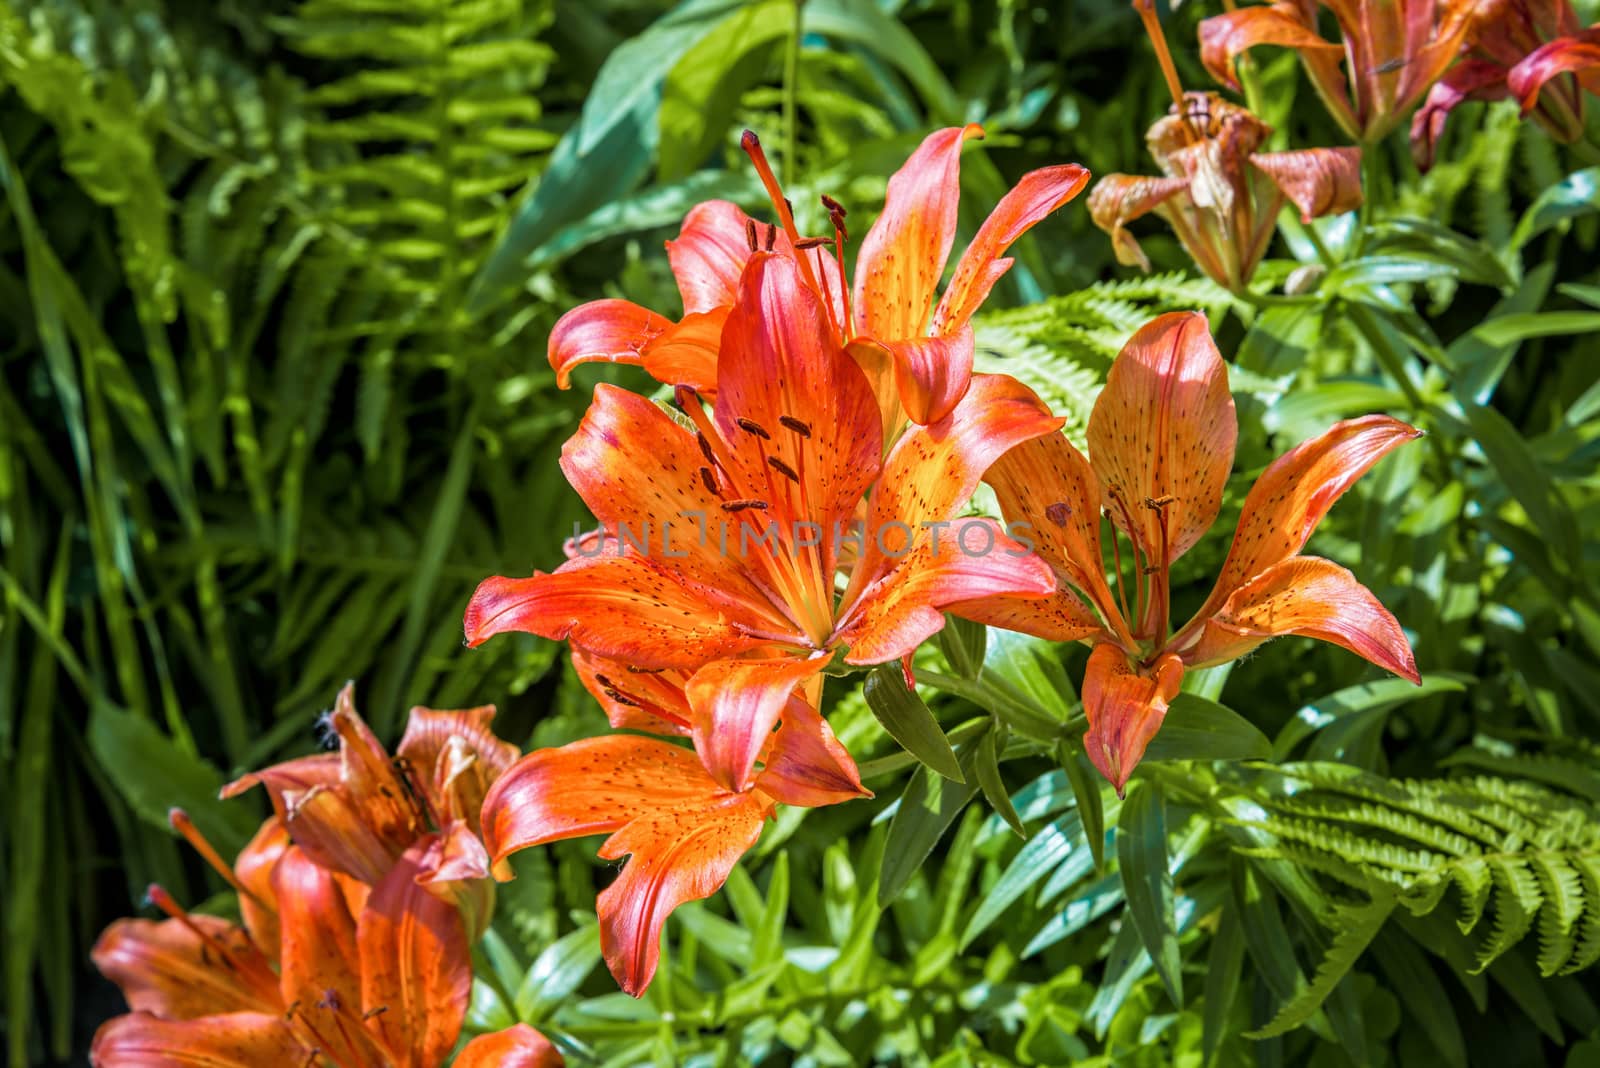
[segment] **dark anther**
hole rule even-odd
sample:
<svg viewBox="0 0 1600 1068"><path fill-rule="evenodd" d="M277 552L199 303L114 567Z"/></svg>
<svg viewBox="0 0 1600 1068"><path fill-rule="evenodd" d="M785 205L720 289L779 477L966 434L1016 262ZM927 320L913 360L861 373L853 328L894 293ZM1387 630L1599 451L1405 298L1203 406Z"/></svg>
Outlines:
<svg viewBox="0 0 1600 1068"><path fill-rule="evenodd" d="M696 437L698 445L708 464L714 467L717 463L715 456L708 441L703 433L697 432Z"/></svg>
<svg viewBox="0 0 1600 1068"><path fill-rule="evenodd" d="M777 234L777 227L773 225L769 224L766 231L764 245L764 250L768 252L772 251L774 247Z"/></svg>
<svg viewBox="0 0 1600 1068"><path fill-rule="evenodd" d="M786 197L784 199L785 206L790 216L793 217L793 208L792 201Z"/></svg>
<svg viewBox="0 0 1600 1068"><path fill-rule="evenodd" d="M770 440L770 434L761 426L748 418L740 417L736 419L736 423L742 430L755 435L765 440Z"/></svg>
<svg viewBox="0 0 1600 1068"><path fill-rule="evenodd" d="M628 672L636 674L655 674L659 673L664 669L650 668L630 664L625 666Z"/></svg>
<svg viewBox="0 0 1600 1068"><path fill-rule="evenodd" d="M751 252L755 252L758 249L756 224L753 219L746 219L746 235L748 247Z"/></svg>
<svg viewBox="0 0 1600 1068"><path fill-rule="evenodd" d="M788 415L782 415L779 420L780 424L804 438L810 439L811 435L811 428L805 422Z"/></svg>
<svg viewBox="0 0 1600 1068"><path fill-rule="evenodd" d="M700 477L708 492L715 495L719 492L715 478L710 468L702 467L699 470Z"/></svg>
<svg viewBox="0 0 1600 1068"><path fill-rule="evenodd" d="M1064 502L1057 502L1048 506L1045 510L1046 517L1053 523L1059 527L1065 527L1072 513L1072 507Z"/></svg>
<svg viewBox="0 0 1600 1068"><path fill-rule="evenodd" d="M639 707L639 703L628 697L613 687L603 689L604 695L616 703L628 707Z"/></svg>
<svg viewBox="0 0 1600 1068"><path fill-rule="evenodd" d="M1177 499L1174 495L1168 494L1157 498L1146 497L1144 501L1145 506L1153 510L1160 510L1172 503Z"/></svg>
<svg viewBox="0 0 1600 1068"><path fill-rule="evenodd" d="M757 499L741 499L726 502L721 506L724 511L734 513L746 510L767 510L769 506L767 502Z"/></svg>
<svg viewBox="0 0 1600 1068"><path fill-rule="evenodd" d="M362 1019L366 1020L379 1015L387 1011L388 1007L384 1005L372 1008L363 1013Z"/></svg>
<svg viewBox="0 0 1600 1068"><path fill-rule="evenodd" d="M831 244L833 239L826 237L806 237L799 240L794 243L794 247L798 250L804 251Z"/></svg>
<svg viewBox="0 0 1600 1068"><path fill-rule="evenodd" d="M605 689L615 688L609 677L597 673L595 677L597 682Z"/></svg>
<svg viewBox="0 0 1600 1068"><path fill-rule="evenodd" d="M845 208L836 200L826 194L821 194L820 197L821 202L830 215L835 215L841 219L847 216Z"/></svg>
<svg viewBox="0 0 1600 1068"><path fill-rule="evenodd" d="M800 479L798 474L782 460L774 456L769 456L767 459L768 464L791 480L798 483Z"/></svg>

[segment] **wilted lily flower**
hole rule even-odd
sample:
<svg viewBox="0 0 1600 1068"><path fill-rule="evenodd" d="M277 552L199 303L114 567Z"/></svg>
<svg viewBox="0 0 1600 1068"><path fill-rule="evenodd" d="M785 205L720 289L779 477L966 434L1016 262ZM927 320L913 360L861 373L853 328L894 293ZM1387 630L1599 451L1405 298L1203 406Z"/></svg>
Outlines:
<svg viewBox="0 0 1600 1068"><path fill-rule="evenodd" d="M1258 152L1273 130L1245 108L1229 103L1214 93L1184 92L1151 0L1134 0L1133 6L1143 20L1175 104L1169 113L1150 128L1146 143L1163 175L1157 177L1108 174L1091 191L1089 206L1095 224L1109 233L1119 262L1149 270L1151 265L1126 225L1152 211L1168 221L1195 262L1211 278L1236 293L1246 286L1269 246L1280 210L1288 201L1300 209L1302 220L1351 210L1361 204L1360 149L1350 148Z"/></svg>
<svg viewBox="0 0 1600 1068"><path fill-rule="evenodd" d="M1583 134L1582 89L1600 94L1600 30L1582 31L1569 0L1488 0L1468 36L1466 55L1435 84L1413 119L1411 129L1412 152L1420 168L1430 167L1449 112L1468 100L1499 100L1514 96L1557 141L1572 142ZM1582 33L1594 35L1586 62ZM1580 71L1586 66L1595 68L1587 78Z"/></svg>
<svg viewBox="0 0 1600 1068"><path fill-rule="evenodd" d="M804 237L754 134L746 131L743 143L770 194L779 226L760 225L731 203L713 200L696 206L686 218L679 238L666 244L686 316L677 323L624 300L591 301L565 314L550 334L549 359L563 387L573 367L592 360L637 364L664 384L689 386L709 399L717 389L717 359L724 323L737 301L740 277L752 256L764 252L793 264L812 297L821 305L833 344L851 347L868 374L883 415L883 444L891 444L906 419L925 424L944 418L965 393L971 374L975 344L968 322L1012 262L1003 253L1030 228L1079 193L1089 173L1077 165L1052 166L1028 173L998 204L960 260L936 308L933 302L956 236L960 153L965 139L983 134L980 126L941 129L928 136L889 183L884 209L861 243L852 294L844 270L845 208L823 196L834 232L824 237Z"/></svg>
<svg viewBox="0 0 1600 1068"><path fill-rule="evenodd" d="M476 923L486 923L491 890L487 856L478 837L479 809L492 783L519 755L516 747L495 737L489 729L493 706L446 712L414 707L396 754L392 758L354 708L352 685L344 687L326 723L339 740L339 751L291 760L246 775L224 787L223 797L233 797L259 783L267 789L277 814L297 845L318 864L373 886L382 880L402 855L422 842L425 882L451 902L468 910Z"/></svg>
<svg viewBox="0 0 1600 1068"><path fill-rule="evenodd" d="M562 450L562 471L602 525L596 555L574 557L551 574L484 580L468 604L463 627L472 646L508 630L570 641L595 656L640 668L684 670L692 736L711 779L734 793L750 787L755 763L794 693L815 699L824 669L836 656L862 666L903 658L943 625L942 606L984 595L1043 596L1055 588L1049 569L987 519L956 520L990 464L1013 445L1062 425L1027 388L1007 376L977 375L957 407L933 425L908 429L884 458L880 412L870 382L830 329L825 308L791 258L762 252L750 257L722 334L714 404L683 388L677 399L691 430L644 397L602 385L576 434Z"/></svg>
<svg viewBox="0 0 1600 1068"><path fill-rule="evenodd" d="M158 922L141 919L118 920L103 933L92 952L98 969L121 988L132 1010L101 1025L89 1056L96 1068L155 1068L175 1064L203 1064L217 1068L255 1068L330 1063L345 1068L440 1068L456 1045L467 1008L472 978L466 929L458 912L419 885L425 844L413 846L371 887L318 865L290 842L277 817L270 819L230 869L179 812L173 822L239 893L244 925L186 911L156 886L149 899L172 918ZM453 1062L456 1068L484 1068L511 1063L537 1068L558 1067L563 1059L541 1034L525 1026L471 1040Z"/></svg>
<svg viewBox="0 0 1600 1068"><path fill-rule="evenodd" d="M1241 8L1202 20L1199 31L1202 61L1215 79L1237 91L1240 87L1233 66L1236 57L1259 44L1294 49L1325 106L1351 138L1367 145L1379 140L1395 129L1458 55L1476 17L1477 0L1308 0L1282 0L1268 5ZM1326 6L1338 23L1342 44L1323 39L1318 28L1319 7Z"/></svg>
<svg viewBox="0 0 1600 1068"><path fill-rule="evenodd" d="M1397 621L1347 569L1299 552L1325 513L1352 483L1393 448L1420 435L1420 431L1382 414L1346 420L1274 461L1251 487L1217 585L1195 616L1174 632L1169 627L1169 567L1203 536L1215 520L1233 459L1238 427L1224 365L1200 313L1170 313L1138 330L1117 357L1089 419L1087 459L1060 433L1031 440L1008 453L988 475L1008 521L1027 523L1039 551L1061 579L1057 593L1043 600L989 599L952 608L959 616L1060 641L1087 641L1093 645L1081 696L1089 725L1084 747L1097 768L1121 791L1157 731L1187 669L1239 658L1275 636L1298 634L1333 642L1406 679L1420 681L1408 643ZM1111 520L1117 591L1106 580L1101 556L1101 510ZM1131 582L1122 575L1119 533L1132 543Z"/></svg>
<svg viewBox="0 0 1600 1068"><path fill-rule="evenodd" d="M707 897L721 887L733 865L756 842L765 820L779 803L815 807L866 796L853 762L812 705L793 696L783 710L783 727L766 739L759 757L762 766L747 789L734 792L712 778L691 749L662 740L626 734L597 737L527 754L497 783L484 808L485 841L496 862L521 849L554 841L602 833L610 835L598 852L606 860L630 856L618 878L599 895L597 906L603 955L622 989L635 997L642 995L657 969L661 931L669 913L682 903ZM585 682L606 705L615 723L663 734L689 734L691 727L684 672L634 672L576 649L573 660Z"/></svg>

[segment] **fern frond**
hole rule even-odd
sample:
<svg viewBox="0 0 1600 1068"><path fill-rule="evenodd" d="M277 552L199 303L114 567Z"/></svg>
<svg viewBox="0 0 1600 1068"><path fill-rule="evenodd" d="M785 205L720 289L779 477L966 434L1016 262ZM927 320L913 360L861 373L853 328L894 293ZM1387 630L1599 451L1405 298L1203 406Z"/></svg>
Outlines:
<svg viewBox="0 0 1600 1068"><path fill-rule="evenodd" d="M1260 1029L1246 1033L1249 1038L1263 1039L1281 1035L1309 1021L1362 954L1386 921L1395 904L1393 894L1382 894L1373 898L1369 903L1356 907L1337 906L1334 911L1334 935L1332 943L1310 982L1280 1008L1271 1021Z"/></svg>

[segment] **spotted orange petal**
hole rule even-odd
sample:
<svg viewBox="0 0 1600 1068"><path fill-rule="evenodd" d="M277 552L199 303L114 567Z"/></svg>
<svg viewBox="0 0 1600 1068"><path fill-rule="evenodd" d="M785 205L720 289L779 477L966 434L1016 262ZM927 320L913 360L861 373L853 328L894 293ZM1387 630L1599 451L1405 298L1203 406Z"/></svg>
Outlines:
<svg viewBox="0 0 1600 1068"><path fill-rule="evenodd" d="M686 314L702 313L735 303L740 276L751 255L747 228L755 222L740 208L728 201L712 200L698 204L686 215L678 237L665 243L669 261L682 297Z"/></svg>
<svg viewBox="0 0 1600 1068"><path fill-rule="evenodd" d="M704 312L687 314L684 319L661 333L644 352L641 365L654 379L672 385L685 385L712 397L715 392L722 330L730 309L724 306Z"/></svg>
<svg viewBox="0 0 1600 1068"><path fill-rule="evenodd" d="M273 817L265 821L250 842L240 851L233 866L235 874L244 891L239 898L241 916L253 942L275 960L279 944L279 932L273 876L277 863L290 844L290 839L280 819Z"/></svg>
<svg viewBox="0 0 1600 1068"><path fill-rule="evenodd" d="M1030 171L1000 200L960 258L933 317L932 332L937 335L952 335L966 325L1013 262L1003 256L1007 249L1035 225L1078 195L1089 181L1089 171L1075 164L1066 164Z"/></svg>
<svg viewBox="0 0 1600 1068"><path fill-rule="evenodd" d="M671 321L634 303L620 299L604 299L585 303L564 314L552 330L549 341L548 357L560 388L569 387L571 371L582 363L607 362L638 365L650 344L673 326Z"/></svg>
<svg viewBox="0 0 1600 1068"><path fill-rule="evenodd" d="M313 1052L297 1042L279 1014L238 1012L187 1020L165 1020L143 1013L126 1014L107 1021L96 1033L88 1057L94 1068L260 1068L267 1065L295 1066L307 1063Z"/></svg>
<svg viewBox="0 0 1600 1068"><path fill-rule="evenodd" d="M605 659L574 645L571 651L572 664L579 679L605 710L612 726L619 729L643 730L651 733L685 736L689 734L692 714L683 690L689 675L681 670L641 671L624 662Z"/></svg>
<svg viewBox="0 0 1600 1068"><path fill-rule="evenodd" d="M1090 724L1084 738L1085 751L1094 765L1121 795L1129 778L1163 721L1170 701L1178 694L1184 668L1177 655L1165 654L1151 667L1136 669L1121 648L1108 642L1096 645L1088 662L1082 693L1083 708Z"/></svg>
<svg viewBox="0 0 1600 1068"><path fill-rule="evenodd" d="M719 888L739 856L753 844L774 802L758 790L734 795L709 777L694 751L667 742L638 736L614 735L583 739L558 749L536 750L526 756L494 786L484 808L485 841L496 861L522 848L597 833L611 833L599 852L606 860L632 854L620 877L601 895L598 903L603 953L622 989L638 997L649 983L659 959L659 936L667 914L680 903L706 897Z"/></svg>
<svg viewBox="0 0 1600 1068"><path fill-rule="evenodd" d="M1420 430L1384 415L1371 415L1340 422L1319 437L1306 441L1274 461L1255 482L1246 497L1234 539L1216 586L1198 616L1207 617L1231 596L1235 589L1270 567L1298 553L1329 509L1356 480L1396 447L1421 436Z"/></svg>
<svg viewBox="0 0 1600 1068"><path fill-rule="evenodd" d="M526 1024L518 1024L500 1031L477 1036L465 1045L452 1063L454 1068L560 1068L565 1062L561 1055L545 1036Z"/></svg>
<svg viewBox="0 0 1600 1068"><path fill-rule="evenodd" d="M829 660L825 654L808 658L715 661L697 670L687 683L686 694L693 713L693 737L695 748L711 777L728 790L741 791L747 788L754 773L755 762L770 741L773 732L794 691L818 675Z"/></svg>
<svg viewBox="0 0 1600 1068"><path fill-rule="evenodd" d="M1237 436L1237 419L1224 365L1202 314L1180 311L1155 318L1135 332L1114 362L1105 386L1092 411L1088 428L1089 457L1102 487L1103 502L1114 523L1136 542L1146 566L1166 566L1179 557L1207 531L1219 512L1223 488L1231 470Z"/></svg>
<svg viewBox="0 0 1600 1068"><path fill-rule="evenodd" d="M268 959L237 927L218 917L191 913L187 923L175 918L158 922L139 918L117 920L107 927L96 942L90 956L98 970L120 988L130 1008L167 1019L185 1019L214 1014L245 1011L276 1012L283 1008ZM226 947L228 955L245 966L230 965L215 947Z"/></svg>
<svg viewBox="0 0 1600 1068"><path fill-rule="evenodd" d="M963 325L954 334L880 342L865 340L860 344L880 344L893 364L897 399L906 417L918 424L934 423L950 413L965 393L970 383L975 353L975 338L970 326Z"/></svg>
<svg viewBox="0 0 1600 1068"><path fill-rule="evenodd" d="M827 722L811 703L793 696L784 710L782 722L764 759L764 766L755 783L759 790L783 804L815 808L871 795L862 785L858 768L849 753L836 737Z"/></svg>
<svg viewBox="0 0 1600 1068"><path fill-rule="evenodd" d="M407 851L387 877L374 888L358 918L355 939L361 961L360 1002L369 1031L394 1056L396 1068L432 1068L443 1063L456 1042L467 1010L472 980L468 942L460 913L418 882L425 873L422 860L432 843L420 842Z"/></svg>
<svg viewBox="0 0 1600 1068"><path fill-rule="evenodd" d="M1302 221L1308 223L1314 218L1351 211L1359 207L1363 199L1360 170L1361 148L1342 147L1253 154L1249 159L1251 165L1264 172L1300 212Z"/></svg>
<svg viewBox="0 0 1600 1068"><path fill-rule="evenodd" d="M1239 658L1273 637L1292 634L1320 639L1344 647L1374 664L1415 683L1420 682L1412 651L1401 627L1390 612L1348 570L1323 558L1296 556L1271 567L1235 590L1221 608L1207 621L1196 645L1182 653L1186 665L1205 666Z"/></svg>
<svg viewBox="0 0 1600 1068"><path fill-rule="evenodd" d="M854 307L861 330L879 340L900 340L925 335L934 296L954 242L958 218L960 151L966 138L983 135L979 125L945 128L930 134L889 182L884 209L866 235L858 252Z"/></svg>
<svg viewBox="0 0 1600 1068"><path fill-rule="evenodd" d="M520 755L520 748L495 736L490 725L496 711L493 704L460 710L436 710L418 706L410 710L407 726L395 753L429 798L437 818L446 821L462 819L475 829L482 802L490 786Z"/></svg>

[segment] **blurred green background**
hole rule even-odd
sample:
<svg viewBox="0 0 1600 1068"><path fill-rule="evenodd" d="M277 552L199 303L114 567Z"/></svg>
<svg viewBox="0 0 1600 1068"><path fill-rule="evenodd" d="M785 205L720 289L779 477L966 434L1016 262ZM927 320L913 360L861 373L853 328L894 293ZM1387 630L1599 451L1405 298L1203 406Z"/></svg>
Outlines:
<svg viewBox="0 0 1600 1068"><path fill-rule="evenodd" d="M803 218L820 224L819 192L844 201L859 238L893 170L932 127L981 120L989 136L963 159L963 232L968 235L1020 173L1051 162L1150 174L1142 133L1169 102L1136 19L1122 0L1065 3L823 0L791 0L326 0L196 3L183 0L0 0L0 796L4 796L5 1022L12 1065L80 1057L94 1024L121 1004L88 967L87 948L106 921L134 910L150 880L199 905L217 889L166 831L166 808L181 803L229 856L264 813L262 799L213 800L226 778L317 745L316 718L347 678L380 736L393 740L409 705L500 704L499 733L523 745L565 741L601 721L547 643L519 635L463 651L460 610L480 577L553 566L582 513L554 462L599 377L645 385L622 369L585 370L575 391L558 392L544 356L548 328L575 302L611 294L676 314L677 296L660 245L692 204L714 196L763 205L736 141L745 126L760 132ZM1359 705L1365 732L1323 755L1383 771L1425 775L1486 730L1535 730L1546 740L1593 732L1600 622L1588 585L1597 561L1596 330L1587 320L1481 338L1493 376L1448 437L1350 503L1321 550L1364 571L1416 636L1422 670L1439 678L1384 745L1388 692ZM1242 470L1345 413L1409 407L1371 333L1352 331L1334 307L1261 313L1200 280L1159 224L1139 231L1160 273L1148 281L1117 267L1080 199L1026 240L979 333L985 352L1079 421L1111 355L1142 317L1173 307L1206 307L1239 371ZM1399 143L1382 148L1396 184L1388 210L1435 226L1393 226L1361 254L1433 263L1378 332L1403 353L1464 334L1486 314L1594 314L1594 216L1519 230L1524 211L1571 169L1559 150L1505 108L1458 112L1435 172L1419 177ZM1001 871L1016 845L974 817L897 908L895 935L851 925L855 880L883 849L879 803L780 823L747 868L828 888L829 916L789 922L887 963L866 986L914 992L871 1010L935 1057L977 1009L953 995L918 1000L937 974L1006 977L981 1011L1030 1020L1033 1064L1079 1054L1091 988L1065 976L1094 964L1109 929L1060 957L1034 957L1025 983L1001 937L952 966L954 915ZM642 1059L685 1056L660 1036L736 1027L712 1012L700 1031L610 1009L579 917L606 874L576 845L526 858L486 952L513 979L559 935L580 934L569 985L603 1000L587 1040L640 1036ZM1287 642L1240 668L1228 701L1269 732L1309 701L1371 678L1352 658ZM1262 57L1267 117L1295 147L1339 143L1289 56ZM795 1057L843 1064L808 1027L850 1032L844 1002L801 1009L764 989L749 1009ZM1209 88L1192 50L1200 4L1185 4L1168 22L1186 84ZM889 750L857 696L843 698L841 730L864 758ZM715 903L686 910L689 941L734 937ZM1192 1010L1149 1039L1169 1051L1199 1049ZM757 924L761 898L742 869L729 890L735 918ZM1050 805L1048 761L1006 765ZM1159 986L1130 978L1098 1027ZM560 983L517 1010L538 1020L563 1000ZM1416 361L1430 404L1451 385ZM1188 567L1197 584L1221 556L1218 544ZM1515 1049L1547 1048L1524 1021ZM891 777L870 784L888 801L901 789Z"/></svg>

